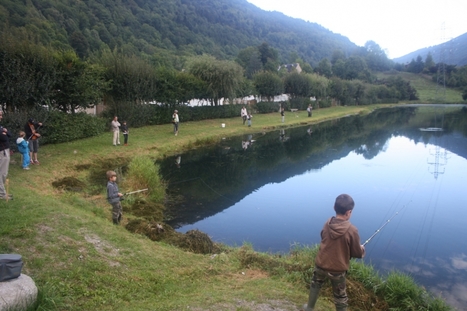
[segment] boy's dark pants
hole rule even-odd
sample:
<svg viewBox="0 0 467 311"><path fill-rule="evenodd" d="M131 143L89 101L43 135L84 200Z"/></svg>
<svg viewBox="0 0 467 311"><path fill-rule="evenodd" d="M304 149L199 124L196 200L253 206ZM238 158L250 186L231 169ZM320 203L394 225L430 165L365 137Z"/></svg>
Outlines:
<svg viewBox="0 0 467 311"><path fill-rule="evenodd" d="M124 144L127 144L128 142L128 134L123 134L124 138Z"/></svg>
<svg viewBox="0 0 467 311"><path fill-rule="evenodd" d="M319 267L315 267L313 274L310 290L309 300L307 306L306 310L313 310L315 304L317 300L319 292L323 284L328 277L331 281L333 292L334 298L334 302L337 310L347 310L348 302L348 298L346 292L346 272L336 274L327 272Z"/></svg>
<svg viewBox="0 0 467 311"><path fill-rule="evenodd" d="M118 203L112 203L112 219L114 224L119 224L120 220L121 222L122 214L122 207L120 202L116 202Z"/></svg>

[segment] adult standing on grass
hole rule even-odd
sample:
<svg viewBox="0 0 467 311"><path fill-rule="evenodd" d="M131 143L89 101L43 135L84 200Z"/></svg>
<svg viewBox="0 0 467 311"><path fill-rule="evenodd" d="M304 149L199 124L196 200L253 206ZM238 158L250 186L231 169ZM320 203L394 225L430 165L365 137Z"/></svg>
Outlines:
<svg viewBox="0 0 467 311"><path fill-rule="evenodd" d="M12 196L8 194L5 189L5 185L8 173L9 168L10 156L10 152L9 139L11 135L7 129L0 126L0 199L4 200L7 199L12 199ZM0 109L0 122L3 117L3 113Z"/></svg>
<svg viewBox="0 0 467 311"><path fill-rule="evenodd" d="M172 117L172 121L174 128L174 135L176 136L178 135L179 119L178 110L174 110L173 116Z"/></svg>
<svg viewBox="0 0 467 311"><path fill-rule="evenodd" d="M243 106L241 110L241 116L243 121L243 125L245 125L245 121L247 120L247 116L248 116L247 110L245 106Z"/></svg>
<svg viewBox="0 0 467 311"><path fill-rule="evenodd" d="M308 303L303 308L304 311L312 311L318 298L319 292L326 279L330 279L332 286L335 306L337 311L347 311L348 299L346 291L346 275L349 268L349 262L351 258L363 258L365 254L365 250L364 246L360 244L360 239L357 228L351 224L349 220L355 204L351 196L344 194L340 194L336 199L334 206L336 216L327 220L321 232L321 243L315 261L315 267L311 281L309 297Z"/></svg>
<svg viewBox="0 0 467 311"><path fill-rule="evenodd" d="M29 118L24 128L24 131L26 134L27 139L29 144L30 158L30 163L33 164L41 164L38 160L38 158L39 138L42 136L38 133L38 129L44 125L40 122L35 122L33 118Z"/></svg>
<svg viewBox="0 0 467 311"><path fill-rule="evenodd" d="M310 104L307 109L308 115L308 117L311 117L312 115L312 105Z"/></svg>
<svg viewBox="0 0 467 311"><path fill-rule="evenodd" d="M121 125L118 121L118 117L116 116L115 115L113 119L111 122L111 130L113 133L113 145L115 146L120 145L119 135L120 131L120 127Z"/></svg>

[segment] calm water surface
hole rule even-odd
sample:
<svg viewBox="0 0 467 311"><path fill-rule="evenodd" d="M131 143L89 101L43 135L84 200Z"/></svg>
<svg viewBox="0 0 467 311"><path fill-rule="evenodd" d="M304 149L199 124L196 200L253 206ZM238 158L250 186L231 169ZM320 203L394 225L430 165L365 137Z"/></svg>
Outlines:
<svg viewBox="0 0 467 311"><path fill-rule="evenodd" d="M349 193L357 203L350 221L358 227L362 243L389 219L393 218L376 237L369 242L365 262L371 263L382 273L395 268L410 274L421 284L436 294L440 294L452 305L462 310L467 310L467 242L467 196L465 192L467 165L467 113L459 108L398 108L378 111L367 117L351 117L310 127L297 128L224 140L220 145L179 155L180 165L175 164L176 157L166 159L161 165L161 171L170 183L169 192L180 200L169 209L170 223L180 232L198 229L208 234L215 241L235 246L248 242L258 251L288 252L293 244L312 245L320 242L320 232L326 219L334 214L333 205L336 196L342 193ZM443 132L426 132L419 129L429 127L443 127Z"/></svg>

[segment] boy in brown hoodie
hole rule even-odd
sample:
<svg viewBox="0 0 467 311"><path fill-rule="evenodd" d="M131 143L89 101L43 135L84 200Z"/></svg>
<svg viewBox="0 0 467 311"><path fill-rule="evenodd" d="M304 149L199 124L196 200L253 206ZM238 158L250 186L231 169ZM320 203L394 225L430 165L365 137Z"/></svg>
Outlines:
<svg viewBox="0 0 467 311"><path fill-rule="evenodd" d="M365 250L364 246L360 244L360 239L357 228L349 222L355 204L352 198L346 194L341 194L336 199L334 207L336 215L327 220L321 232L321 241L318 253L315 260L315 269L314 269L311 283L308 303L303 307L304 311L312 311L318 298L319 292L325 280L329 278L332 285L335 305L337 311L347 311L348 299L346 292L346 274L349 267L350 258L363 258L365 254Z"/></svg>

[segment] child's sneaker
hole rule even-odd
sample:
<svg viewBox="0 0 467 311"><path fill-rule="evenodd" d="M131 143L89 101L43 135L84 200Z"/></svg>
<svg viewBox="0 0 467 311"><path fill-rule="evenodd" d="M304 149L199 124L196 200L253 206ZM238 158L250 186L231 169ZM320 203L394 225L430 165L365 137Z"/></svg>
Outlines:
<svg viewBox="0 0 467 311"><path fill-rule="evenodd" d="M38 160L34 160L34 164L39 165L40 163Z"/></svg>
<svg viewBox="0 0 467 311"><path fill-rule="evenodd" d="M30 170L30 168L28 167L23 167L24 170Z"/></svg>

